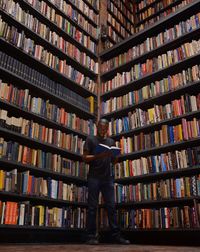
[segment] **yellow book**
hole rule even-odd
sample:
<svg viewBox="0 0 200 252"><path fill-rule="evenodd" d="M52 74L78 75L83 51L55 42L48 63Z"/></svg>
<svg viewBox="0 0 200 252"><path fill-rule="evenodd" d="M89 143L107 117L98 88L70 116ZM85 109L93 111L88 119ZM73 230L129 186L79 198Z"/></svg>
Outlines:
<svg viewBox="0 0 200 252"><path fill-rule="evenodd" d="M91 96L86 99L89 101L90 105L90 113L94 113L94 96Z"/></svg>

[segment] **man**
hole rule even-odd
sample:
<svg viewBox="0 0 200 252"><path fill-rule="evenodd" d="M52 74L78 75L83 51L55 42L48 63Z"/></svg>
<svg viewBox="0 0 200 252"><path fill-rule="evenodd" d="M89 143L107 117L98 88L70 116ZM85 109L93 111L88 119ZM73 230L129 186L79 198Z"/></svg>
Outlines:
<svg viewBox="0 0 200 252"><path fill-rule="evenodd" d="M91 136L87 138L85 143L84 148L83 160L88 163L90 167L88 175L88 216L87 220L88 240L87 244L95 245L99 243L96 234L96 217L99 195L100 191L102 193L107 211L108 215L109 225L112 232L112 239L114 243L125 244L130 244L129 240L126 240L120 236L120 231L116 221L116 212L114 200L114 184L113 165L116 161L116 159L112 157L110 152L108 151L97 154L95 152L96 147L101 143L110 147L116 145L113 139L107 137L108 128L109 124L106 119L102 119L98 122L97 129L97 136Z"/></svg>

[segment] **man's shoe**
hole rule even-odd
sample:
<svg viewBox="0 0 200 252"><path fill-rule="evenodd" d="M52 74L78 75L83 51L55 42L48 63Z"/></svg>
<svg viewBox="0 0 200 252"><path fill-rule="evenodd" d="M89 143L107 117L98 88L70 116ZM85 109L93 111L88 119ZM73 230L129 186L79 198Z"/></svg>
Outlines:
<svg viewBox="0 0 200 252"><path fill-rule="evenodd" d="M94 238L89 239L86 243L86 244L91 245L98 245L99 243L98 239Z"/></svg>
<svg viewBox="0 0 200 252"><path fill-rule="evenodd" d="M115 238L114 238L113 242L119 244L125 245L129 245L130 243L130 241L126 239L125 239L122 237L117 237Z"/></svg>

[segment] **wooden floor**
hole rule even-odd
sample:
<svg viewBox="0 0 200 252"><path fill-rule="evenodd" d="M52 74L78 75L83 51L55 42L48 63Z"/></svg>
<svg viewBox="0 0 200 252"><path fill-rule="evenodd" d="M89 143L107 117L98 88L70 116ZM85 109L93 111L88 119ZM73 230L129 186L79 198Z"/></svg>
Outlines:
<svg viewBox="0 0 200 252"><path fill-rule="evenodd" d="M182 247L166 246L136 245L130 245L126 246L122 245L109 245L103 244L95 246L92 246L83 244L73 245L75 244L59 245L48 245L44 244L38 245L30 245L32 244L24 245L11 245L5 244L7 245L0 245L0 252L174 252L200 252L200 247Z"/></svg>

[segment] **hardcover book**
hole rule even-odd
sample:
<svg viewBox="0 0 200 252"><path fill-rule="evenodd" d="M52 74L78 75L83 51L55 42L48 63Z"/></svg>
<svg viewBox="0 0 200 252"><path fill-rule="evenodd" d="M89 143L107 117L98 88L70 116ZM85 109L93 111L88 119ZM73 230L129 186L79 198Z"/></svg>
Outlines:
<svg viewBox="0 0 200 252"><path fill-rule="evenodd" d="M112 152L112 156L115 157L119 155L120 155L121 151L122 150L118 147L114 146L109 147L109 146L104 144L100 144L96 147L95 152L97 154L104 152L110 151Z"/></svg>

